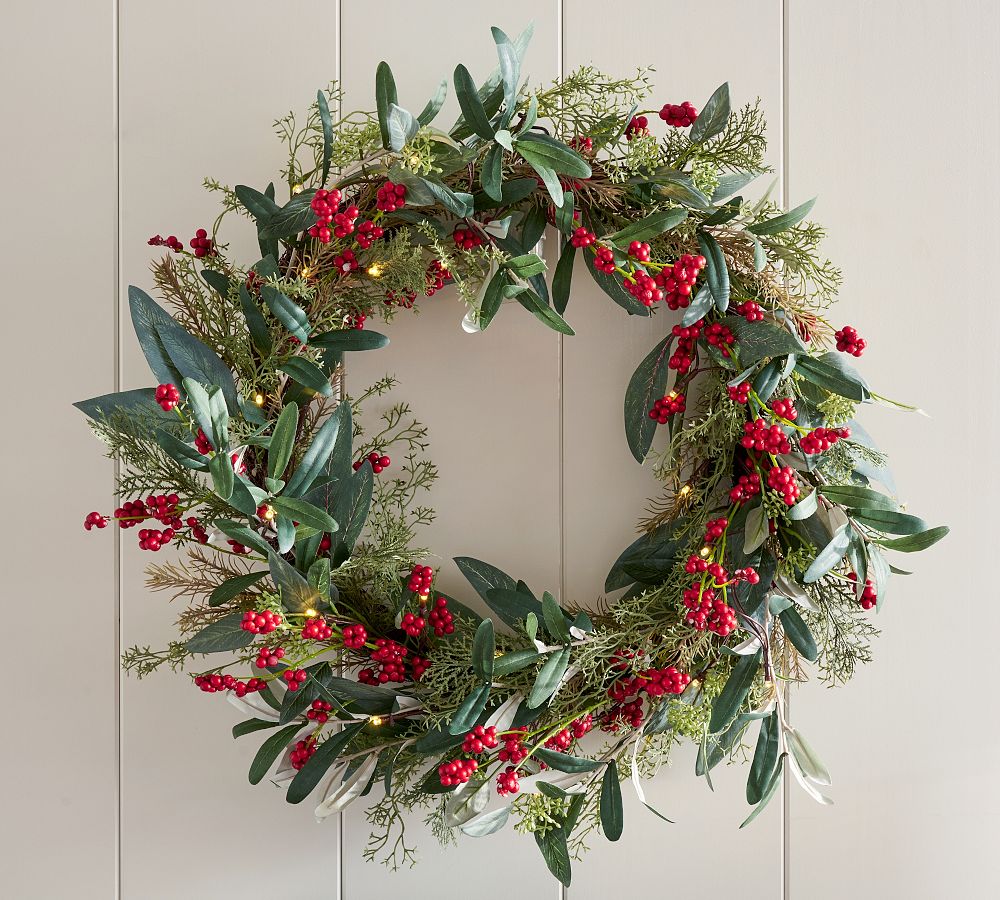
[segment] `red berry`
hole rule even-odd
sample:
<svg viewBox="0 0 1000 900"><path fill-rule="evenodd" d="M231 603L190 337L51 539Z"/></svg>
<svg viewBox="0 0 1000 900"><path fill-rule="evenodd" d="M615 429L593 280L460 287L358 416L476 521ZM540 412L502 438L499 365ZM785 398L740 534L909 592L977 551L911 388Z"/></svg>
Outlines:
<svg viewBox="0 0 1000 900"><path fill-rule="evenodd" d="M180 398L180 393L176 386L172 384L160 384L155 391L155 399L164 411L168 412L174 409L178 405Z"/></svg>
<svg viewBox="0 0 1000 900"><path fill-rule="evenodd" d="M845 352L856 357L860 357L866 347L866 341L858 336L857 330L847 324L835 333L837 351Z"/></svg>
<svg viewBox="0 0 1000 900"><path fill-rule="evenodd" d="M690 102L686 101L678 105L668 103L663 106L659 113L659 117L669 126L681 128L691 126L696 120L698 115L697 111Z"/></svg>

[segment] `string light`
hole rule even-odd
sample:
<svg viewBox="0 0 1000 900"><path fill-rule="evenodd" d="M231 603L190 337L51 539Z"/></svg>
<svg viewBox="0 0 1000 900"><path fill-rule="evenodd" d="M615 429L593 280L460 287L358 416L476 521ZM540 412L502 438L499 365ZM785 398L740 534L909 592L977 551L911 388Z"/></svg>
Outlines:
<svg viewBox="0 0 1000 900"><path fill-rule="evenodd" d="M370 725L377 727L382 725L384 722L383 716L375 715L370 716L368 721Z"/></svg>
<svg viewBox="0 0 1000 900"><path fill-rule="evenodd" d="M367 272L370 276L374 278L378 278L382 274L383 270L382 266L376 263L368 267Z"/></svg>
<svg viewBox="0 0 1000 900"><path fill-rule="evenodd" d="M303 186L301 183L297 183L292 186L292 194L300 194L303 190Z"/></svg>
<svg viewBox="0 0 1000 900"><path fill-rule="evenodd" d="M254 397L254 401L257 406L263 406L265 399L264 395L260 393L256 393Z"/></svg>
<svg viewBox="0 0 1000 900"><path fill-rule="evenodd" d="M305 610L303 614L307 617L313 618L319 615L316 609L310 607Z"/></svg>
<svg viewBox="0 0 1000 900"><path fill-rule="evenodd" d="M275 513L274 508L269 505L266 505L263 514L263 518L268 521L273 520Z"/></svg>
<svg viewBox="0 0 1000 900"><path fill-rule="evenodd" d="M692 488L689 484L685 484L679 492L679 496L684 497L691 493Z"/></svg>
<svg viewBox="0 0 1000 900"><path fill-rule="evenodd" d="M703 546L699 552L699 554L702 558L706 558L712 553L711 547L707 546Z"/></svg>
<svg viewBox="0 0 1000 900"><path fill-rule="evenodd" d="M300 273L302 278L308 278L312 273L312 269L308 266L303 266Z"/></svg>

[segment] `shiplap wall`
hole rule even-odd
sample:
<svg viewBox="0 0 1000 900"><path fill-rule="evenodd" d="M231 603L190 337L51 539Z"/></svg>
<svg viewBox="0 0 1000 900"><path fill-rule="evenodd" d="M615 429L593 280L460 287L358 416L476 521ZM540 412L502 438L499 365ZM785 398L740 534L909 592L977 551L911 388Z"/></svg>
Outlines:
<svg viewBox="0 0 1000 900"><path fill-rule="evenodd" d="M0 220L7 275L3 462L7 721L0 747L5 777L0 834L4 897L229 900L240 896L374 900L395 896L560 898L529 839L508 832L443 851L425 834L419 866L395 875L360 859L367 832L360 810L320 826L265 785L250 789L245 774L255 746L228 737L234 715L175 676L119 681L116 658L124 646L167 641L176 609L142 587L143 555L108 531L86 535L78 527L86 510L106 507L113 475L70 401L150 381L128 325L124 286L148 283L148 234L188 234L214 217L214 201L198 187L203 176L257 185L271 178L283 158L267 124L290 107L301 108L328 79L341 78L349 106L370 107L374 65L384 57L394 66L403 105L416 106L462 60L480 77L494 65L490 24L514 32L536 23L526 70L543 81L587 61L618 73L654 63L657 101L702 100L726 78L738 102L760 95L771 123L771 157L781 197L794 204L819 193L818 215L834 232L829 247L848 275L839 315L871 338L864 371L890 396L921 401L934 420L874 409L866 420L894 459L899 483L916 510L953 525L953 538L918 562L919 577L894 583L874 663L840 693L811 687L792 696L793 716L834 770L836 807L822 809L794 792L743 833L742 772L720 772L714 794L693 777L692 753L683 751L649 788L652 801L679 824L668 827L630 801L624 839L615 846L598 839L566 895L585 900L628 889L708 898L735 887L745 898L989 898L1000 894L992 850L1000 833L1000 733L987 698L993 665L976 638L995 633L1000 617L982 567L992 559L987 513L1000 499L997 479L953 458L997 445L998 433L987 404L1000 384L1000 368L988 344L1000 320L988 273L997 262L999 13L986 1L944 2L777 0L633 1L624 16L596 0L510 0L500 5L348 0L83 1L5 6L0 30L7 214ZM431 432L432 452L443 473L432 498L440 516L426 537L441 557L477 554L573 601L593 598L654 482L631 461L620 431L621 393L637 358L659 337L667 321L630 321L579 278L568 313L578 335L560 339L518 308L505 309L484 336L460 332L461 306L445 291L391 327L392 347L352 362L352 385L391 371ZM237 227L226 237L251 259L254 235ZM444 563L442 584L466 595L452 564ZM965 631L958 660L944 634Z"/></svg>

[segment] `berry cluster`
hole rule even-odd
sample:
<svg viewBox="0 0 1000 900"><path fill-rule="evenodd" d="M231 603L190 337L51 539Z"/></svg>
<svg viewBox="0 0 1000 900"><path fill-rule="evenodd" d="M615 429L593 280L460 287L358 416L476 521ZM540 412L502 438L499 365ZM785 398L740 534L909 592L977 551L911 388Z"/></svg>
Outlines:
<svg viewBox="0 0 1000 900"><path fill-rule="evenodd" d="M175 531L171 528L167 528L161 531L157 529L140 529L138 533L138 545L140 549L148 551L156 552L164 545L170 543L175 536Z"/></svg>
<svg viewBox="0 0 1000 900"><path fill-rule="evenodd" d="M315 752L317 748L317 743L315 737L310 735L306 738L297 742L289 754L289 762L294 769L299 770L305 765Z"/></svg>
<svg viewBox="0 0 1000 900"><path fill-rule="evenodd" d="M858 336L857 330L847 324L835 333L837 351L845 352L856 357L860 357L866 347L866 341Z"/></svg>
<svg viewBox="0 0 1000 900"><path fill-rule="evenodd" d="M333 634L333 630L329 624L321 617L318 616L310 619L303 627L301 633L301 637L306 640L323 641L329 640Z"/></svg>
<svg viewBox="0 0 1000 900"><path fill-rule="evenodd" d="M640 115L631 118L625 130L625 135L627 140L631 140L635 137L649 135L648 120L646 116Z"/></svg>
<svg viewBox="0 0 1000 900"><path fill-rule="evenodd" d="M378 209L387 212L393 212L404 207L407 190L404 184L387 181L377 191L376 205Z"/></svg>
<svg viewBox="0 0 1000 900"><path fill-rule="evenodd" d="M501 735L503 746L498 753L498 760L516 765L528 757L528 751L523 742L524 733L527 729L525 725L517 729L507 732Z"/></svg>
<svg viewBox="0 0 1000 900"><path fill-rule="evenodd" d="M407 612L402 616L399 627L411 637L418 637L424 630L427 624L424 618L411 612Z"/></svg>
<svg viewBox="0 0 1000 900"><path fill-rule="evenodd" d="M651 307L664 298L664 293L660 288L657 280L660 276L653 277L638 269L623 281L623 285L630 294L646 307Z"/></svg>
<svg viewBox="0 0 1000 900"><path fill-rule="evenodd" d="M744 424L744 435L740 441L742 448L763 452L773 455L786 454L790 452L790 442L780 426L776 424L768 425L764 419L758 418Z"/></svg>
<svg viewBox="0 0 1000 900"><path fill-rule="evenodd" d="M220 692L224 690L232 690L237 696L242 697L249 693L260 691L266 686L266 682L258 678L251 678L244 682L231 675L212 674L196 676L193 683L204 692L209 693Z"/></svg>
<svg viewBox="0 0 1000 900"><path fill-rule="evenodd" d="M101 529L106 527L108 523L108 518L95 511L87 514L83 525L88 532L94 527Z"/></svg>
<svg viewBox="0 0 1000 900"><path fill-rule="evenodd" d="M495 749L500 743L494 726L486 727L478 725L465 735L462 747L463 752L470 754L480 754L489 749Z"/></svg>
<svg viewBox="0 0 1000 900"><path fill-rule="evenodd" d="M762 307L752 301L747 301L733 306L733 311L737 314L745 318L747 322L764 321L764 315Z"/></svg>
<svg viewBox="0 0 1000 900"><path fill-rule="evenodd" d="M672 391L671 393L655 401L654 406L650 409L648 414L649 418L656 420L660 424L665 424L671 416L677 413L685 411L686 407L685 395Z"/></svg>
<svg viewBox="0 0 1000 900"><path fill-rule="evenodd" d="M266 646L262 646L257 649L258 655L255 664L258 668L265 669L277 666L286 654L282 647L278 646L271 648Z"/></svg>
<svg viewBox="0 0 1000 900"><path fill-rule="evenodd" d="M378 665L360 670L357 677L360 682L374 685L392 682L401 683L406 680L406 658L409 652L406 648L391 639L380 638L376 639L376 649L370 653L370 659Z"/></svg>
<svg viewBox="0 0 1000 900"><path fill-rule="evenodd" d="M743 381L736 385L731 385L727 386L727 392L730 400L740 404L745 404L748 402L750 393L752 388L750 382Z"/></svg>
<svg viewBox="0 0 1000 900"><path fill-rule="evenodd" d="M829 429L824 427L818 427L807 434L802 436L799 441L800 447L804 453L812 455L824 452L834 445L838 440L849 438L851 434L850 428L846 427Z"/></svg>
<svg viewBox="0 0 1000 900"><path fill-rule="evenodd" d="M657 276L657 283L663 290L668 308L674 310L688 307L690 300L690 296L699 274L705 267L707 262L704 256L698 255L684 254L670 266L665 266Z"/></svg>
<svg viewBox="0 0 1000 900"><path fill-rule="evenodd" d="M455 243L459 249L469 251L475 249L483 244L483 240L480 234L472 228L456 226L452 236Z"/></svg>
<svg viewBox="0 0 1000 900"><path fill-rule="evenodd" d="M189 244L194 251L194 255L199 258L215 254L214 241L209 238L205 229L199 228L196 232L195 236L190 240Z"/></svg>
<svg viewBox="0 0 1000 900"><path fill-rule="evenodd" d="M584 154L593 152L594 146L592 137L587 136L574 136L568 144L579 153Z"/></svg>
<svg viewBox="0 0 1000 900"><path fill-rule="evenodd" d="M269 610L259 613L249 609L244 614L241 623L242 630L258 635L270 634L283 624L282 616Z"/></svg>
<svg viewBox="0 0 1000 900"><path fill-rule="evenodd" d="M630 243L628 250L628 255L640 262L649 262L651 257L651 248L648 243L635 240Z"/></svg>
<svg viewBox="0 0 1000 900"><path fill-rule="evenodd" d="M169 412L177 406L180 400L180 393L177 387L172 384L162 384L157 386L154 397L156 401L165 412Z"/></svg>
<svg viewBox="0 0 1000 900"><path fill-rule="evenodd" d="M346 274L359 269L361 264L357 258L353 250L348 248L334 257L333 264L334 268Z"/></svg>
<svg viewBox="0 0 1000 900"><path fill-rule="evenodd" d="M768 474L768 486L780 494L786 505L793 506L799 497L800 491L795 476L795 471L790 467L773 466Z"/></svg>
<svg viewBox="0 0 1000 900"><path fill-rule="evenodd" d="M685 618L686 623L700 631L708 630L722 637L726 637L738 627L735 613L722 598L718 597L712 588L703 586L696 580L683 593L683 604L689 611Z"/></svg>
<svg viewBox="0 0 1000 900"><path fill-rule="evenodd" d="M348 649L362 649L367 641L367 632L363 625L359 624L344 626L342 633L344 647Z"/></svg>
<svg viewBox="0 0 1000 900"><path fill-rule="evenodd" d="M596 242L596 235L583 226L580 226L575 229L570 238L570 242L573 247L578 248L588 247Z"/></svg>
<svg viewBox="0 0 1000 900"><path fill-rule="evenodd" d="M430 264L425 275L425 295L429 297L433 295L444 287L446 280L451 279L451 273L439 260L435 259Z"/></svg>
<svg viewBox="0 0 1000 900"><path fill-rule="evenodd" d="M358 225L356 230L355 237L356 242L364 249L368 249L376 240L381 239L384 235L384 230L379 226L370 220L365 220Z"/></svg>
<svg viewBox="0 0 1000 900"><path fill-rule="evenodd" d="M867 610L873 608L877 603L877 593L870 579L866 579L865 586L861 595L859 602L863 609ZM858 577L856 573L852 572L847 576L852 582L856 583Z"/></svg>
<svg viewBox="0 0 1000 900"><path fill-rule="evenodd" d="M728 519L724 517L720 517L709 521L706 525L706 529L704 537L704 543L709 545L713 543L724 535L729 525Z"/></svg>
<svg viewBox="0 0 1000 900"><path fill-rule="evenodd" d="M644 718L642 697L638 697L626 703L615 704L602 714L600 720L601 727L604 731L614 734L624 725L633 729L641 728Z"/></svg>
<svg viewBox="0 0 1000 900"><path fill-rule="evenodd" d="M457 759L440 764L438 768L439 782L446 787L467 783L478 767L478 761L470 759Z"/></svg>
<svg viewBox="0 0 1000 900"><path fill-rule="evenodd" d="M682 375L689 371L694 359L695 346L702 329L703 320L699 320L689 326L673 325L672 334L677 338L676 347L668 363L668 367L675 370Z"/></svg>
<svg viewBox="0 0 1000 900"><path fill-rule="evenodd" d="M780 418L790 421L796 421L798 413L794 405L794 398L775 399L771 404L772 411Z"/></svg>
<svg viewBox="0 0 1000 900"><path fill-rule="evenodd" d="M164 239L158 234L148 240L149 246L164 246L175 252L183 252L183 244L176 236L171 235Z"/></svg>
<svg viewBox="0 0 1000 900"><path fill-rule="evenodd" d="M307 719L315 721L321 724L325 724L328 720L333 708L332 704L321 699L315 699L306 713Z"/></svg>
<svg viewBox="0 0 1000 900"><path fill-rule="evenodd" d="M666 104L660 109L659 116L668 126L677 127L688 127L696 121L698 113L695 107L689 102L686 101L680 104Z"/></svg>
<svg viewBox="0 0 1000 900"><path fill-rule="evenodd" d="M514 766L508 766L504 771L497 776L496 785L497 792L500 796L504 796L519 792L519 781L518 774Z"/></svg>
<svg viewBox="0 0 1000 900"><path fill-rule="evenodd" d="M755 472L747 475L743 475L739 477L736 484L731 490L729 496L732 503L739 504L743 504L754 496L759 495L761 491L761 485L759 475Z"/></svg>
<svg viewBox="0 0 1000 900"><path fill-rule="evenodd" d="M364 459L353 462L353 468L356 472L367 460L370 463L374 473L379 474L392 463L389 456L380 454L376 451L372 451Z"/></svg>
<svg viewBox="0 0 1000 900"><path fill-rule="evenodd" d="M414 566L408 578L407 585L407 589L412 592L417 593L420 597L425 598L429 595L434 576L432 567L426 566L418 565Z"/></svg>
<svg viewBox="0 0 1000 900"><path fill-rule="evenodd" d="M719 322L713 322L706 327L704 331L705 339L709 345L716 346L724 357L728 358L730 355L729 347L735 343L735 336L729 328L729 327Z"/></svg>
<svg viewBox="0 0 1000 900"><path fill-rule="evenodd" d="M286 683L287 691L296 692L306 681L308 677L308 673L302 668L294 669L288 668L281 674Z"/></svg>
<svg viewBox="0 0 1000 900"><path fill-rule="evenodd" d="M598 271L604 272L606 274L612 274L615 270L614 251L609 247L602 245L596 249L594 264L594 268Z"/></svg>
<svg viewBox="0 0 1000 900"><path fill-rule="evenodd" d="M324 243L329 243L332 236L330 226L342 200L342 194L338 189L331 190L319 189L313 197L310 205L313 212L316 216L316 221L308 230L309 235Z"/></svg>
<svg viewBox="0 0 1000 900"><path fill-rule="evenodd" d="M443 596L439 596L435 602L434 607L429 611L428 620L430 626L433 630L436 637L442 637L453 633L455 629L453 615L447 608L447 598Z"/></svg>

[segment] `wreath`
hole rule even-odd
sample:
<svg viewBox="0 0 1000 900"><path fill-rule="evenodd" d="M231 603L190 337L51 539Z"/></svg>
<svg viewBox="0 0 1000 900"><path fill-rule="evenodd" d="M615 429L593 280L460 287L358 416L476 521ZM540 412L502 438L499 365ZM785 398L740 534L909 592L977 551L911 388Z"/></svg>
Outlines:
<svg viewBox="0 0 1000 900"><path fill-rule="evenodd" d="M885 602L892 567L883 553L921 551L948 533L901 509L883 455L853 418L860 404L883 401L849 363L866 345L849 325L835 331L823 315L838 289L840 272L818 253L823 230L806 220L812 201L785 212L766 197L751 203L738 193L764 171L764 124L758 103L733 111L725 84L698 111L688 102L643 112L649 70L618 80L586 66L542 88L521 84L521 65L530 29L515 40L493 28L499 67L479 86L461 64L452 79L462 115L447 132L432 126L447 94L446 81L418 116L399 106L392 72L383 61L375 78L376 112L343 112L339 87L321 89L304 119L289 114L275 125L288 150L285 203L275 189L205 183L222 197L222 215L184 245L173 235L148 241L171 251L151 267L162 307L136 286L128 290L134 330L158 385L76 403L120 465L118 509L86 516L85 528L135 528L143 551L178 545L187 555L148 568L149 586L189 598L168 648L131 647L122 664L141 678L160 667L196 669L192 683L206 693L223 693L245 715L232 734L265 736L248 773L253 785L268 777L296 804L313 795L319 820L370 794L368 855L397 865L414 857L402 830L406 812L422 807L437 838L487 835L514 819L518 830L532 833L552 874L568 885L571 864L595 829L614 842L623 830L621 779L627 777L644 804L642 784L682 738L698 742L698 776L754 741L746 794L754 820L788 772L820 803L830 774L786 716L784 686L813 674L836 685L870 656L870 611ZM364 427L363 406L395 386L391 377L352 397L343 386L344 355L383 347L388 338L366 327L369 318L389 319L450 284L464 305L466 330L486 330L508 299L566 336L571 280L583 271L629 316L675 313L668 332L638 365L624 395L627 446L661 483L638 535L611 567L601 603L590 610L568 605L473 557L454 560L482 602L475 609L441 592L416 534L434 513L417 499L436 477L424 430L405 403L390 406L376 427ZM219 224L229 212L255 222L261 258L247 269L228 258ZM538 244L549 227L561 246L550 284Z"/></svg>

